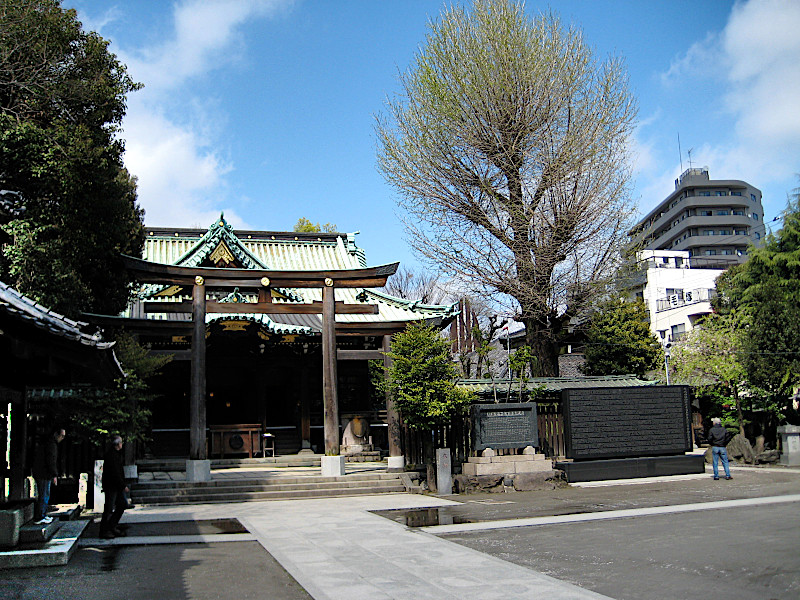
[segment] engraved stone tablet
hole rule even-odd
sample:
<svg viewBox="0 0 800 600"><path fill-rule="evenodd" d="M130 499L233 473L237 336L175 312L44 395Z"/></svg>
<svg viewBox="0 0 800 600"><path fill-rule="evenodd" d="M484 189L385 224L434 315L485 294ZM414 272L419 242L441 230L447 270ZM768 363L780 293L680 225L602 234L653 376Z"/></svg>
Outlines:
<svg viewBox="0 0 800 600"><path fill-rule="evenodd" d="M527 446L538 446L538 436L536 403L504 403L500 404L478 404L472 406L473 432L473 450L479 452L486 448L502 449L511 448L523 448Z"/></svg>
<svg viewBox="0 0 800 600"><path fill-rule="evenodd" d="M576 460L591 459L679 455L692 450L690 397L688 386L652 386L648 387L634 387L569 389L561 391L564 415L566 457Z"/></svg>

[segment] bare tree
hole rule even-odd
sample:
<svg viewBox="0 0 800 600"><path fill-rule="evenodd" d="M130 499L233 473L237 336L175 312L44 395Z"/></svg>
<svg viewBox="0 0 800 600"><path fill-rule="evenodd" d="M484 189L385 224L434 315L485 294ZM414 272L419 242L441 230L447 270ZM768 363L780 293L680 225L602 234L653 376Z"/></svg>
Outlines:
<svg viewBox="0 0 800 600"><path fill-rule="evenodd" d="M500 294L526 327L528 343L541 366L541 375L557 375L558 338L570 318L581 311L598 286L611 277L634 210L628 194L629 174L627 144L637 114L622 61L613 57L599 64L575 28L564 29L555 15L527 18L522 6L505 0L476 0L470 13L459 7L447 9L431 29L410 70L400 76L401 95L388 103L389 118L379 116L376 126L379 168L400 193L399 205L407 211L405 222L415 252L447 274L473 286L475 293Z"/></svg>
<svg viewBox="0 0 800 600"><path fill-rule="evenodd" d="M417 301L422 304L435 305L448 301L450 294L440 282L438 275L422 270L417 271L403 266L394 275L388 279L384 290L389 294L403 299Z"/></svg>

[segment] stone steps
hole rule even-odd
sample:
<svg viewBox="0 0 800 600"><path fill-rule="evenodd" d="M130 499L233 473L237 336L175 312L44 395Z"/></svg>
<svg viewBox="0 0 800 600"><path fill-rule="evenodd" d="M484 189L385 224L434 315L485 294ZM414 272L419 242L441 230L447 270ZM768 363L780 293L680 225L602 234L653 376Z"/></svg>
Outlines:
<svg viewBox="0 0 800 600"><path fill-rule="evenodd" d="M325 497L405 492L405 486L396 474L378 473L338 477L281 477L269 479L219 479L208 482L164 481L152 481L133 485L130 497L134 503L142 505L185 504L227 502L239 502L278 499Z"/></svg>

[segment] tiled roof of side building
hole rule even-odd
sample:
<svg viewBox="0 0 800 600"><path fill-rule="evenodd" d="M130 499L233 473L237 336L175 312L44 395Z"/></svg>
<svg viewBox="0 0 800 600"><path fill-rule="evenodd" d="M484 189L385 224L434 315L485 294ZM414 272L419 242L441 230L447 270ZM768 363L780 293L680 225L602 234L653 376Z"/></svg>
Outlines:
<svg viewBox="0 0 800 600"><path fill-rule="evenodd" d="M13 319L29 323L54 335L74 341L86 346L93 346L102 350L111 348L115 342L104 342L99 334L91 335L83 332L82 328L88 324L72 320L37 303L4 283L0 281L0 313L4 313Z"/></svg>

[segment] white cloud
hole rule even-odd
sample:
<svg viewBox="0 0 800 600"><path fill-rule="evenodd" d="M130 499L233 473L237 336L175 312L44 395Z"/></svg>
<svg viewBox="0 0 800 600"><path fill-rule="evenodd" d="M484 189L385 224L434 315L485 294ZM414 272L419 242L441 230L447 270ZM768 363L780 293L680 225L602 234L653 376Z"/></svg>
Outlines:
<svg viewBox="0 0 800 600"><path fill-rule="evenodd" d="M730 126L703 145L695 148L692 157L694 166L708 166L714 179L742 179L762 188L768 210L779 210L785 199L785 194L800 167L800 63L800 4L795 0L750 0L736 3L723 31L709 33L702 42L695 43L680 57L675 60L661 79L664 86L672 86L680 82L712 81L719 95L703 99L697 94L691 100L706 113L729 119ZM656 193L657 186L674 177L675 166L655 177L642 195L653 192L652 198L663 198L672 185Z"/></svg>
<svg viewBox="0 0 800 600"><path fill-rule="evenodd" d="M139 202L145 210L145 222L152 226L204 226L218 217L221 210L225 210L226 219L236 227L250 226L232 209L226 207L226 177L235 167L224 158L226 142L221 135L227 115L220 112L211 98L188 95L185 85L193 78L201 78L227 65L245 51L238 30L250 19L269 16L290 5L292 0L187 0L174 5L173 26L167 38L147 47L123 47L115 43L115 51L133 79L146 84L144 89L131 95L123 127L126 150L125 160L128 170L138 178ZM120 12L107 12L102 18L102 24L119 17Z"/></svg>

